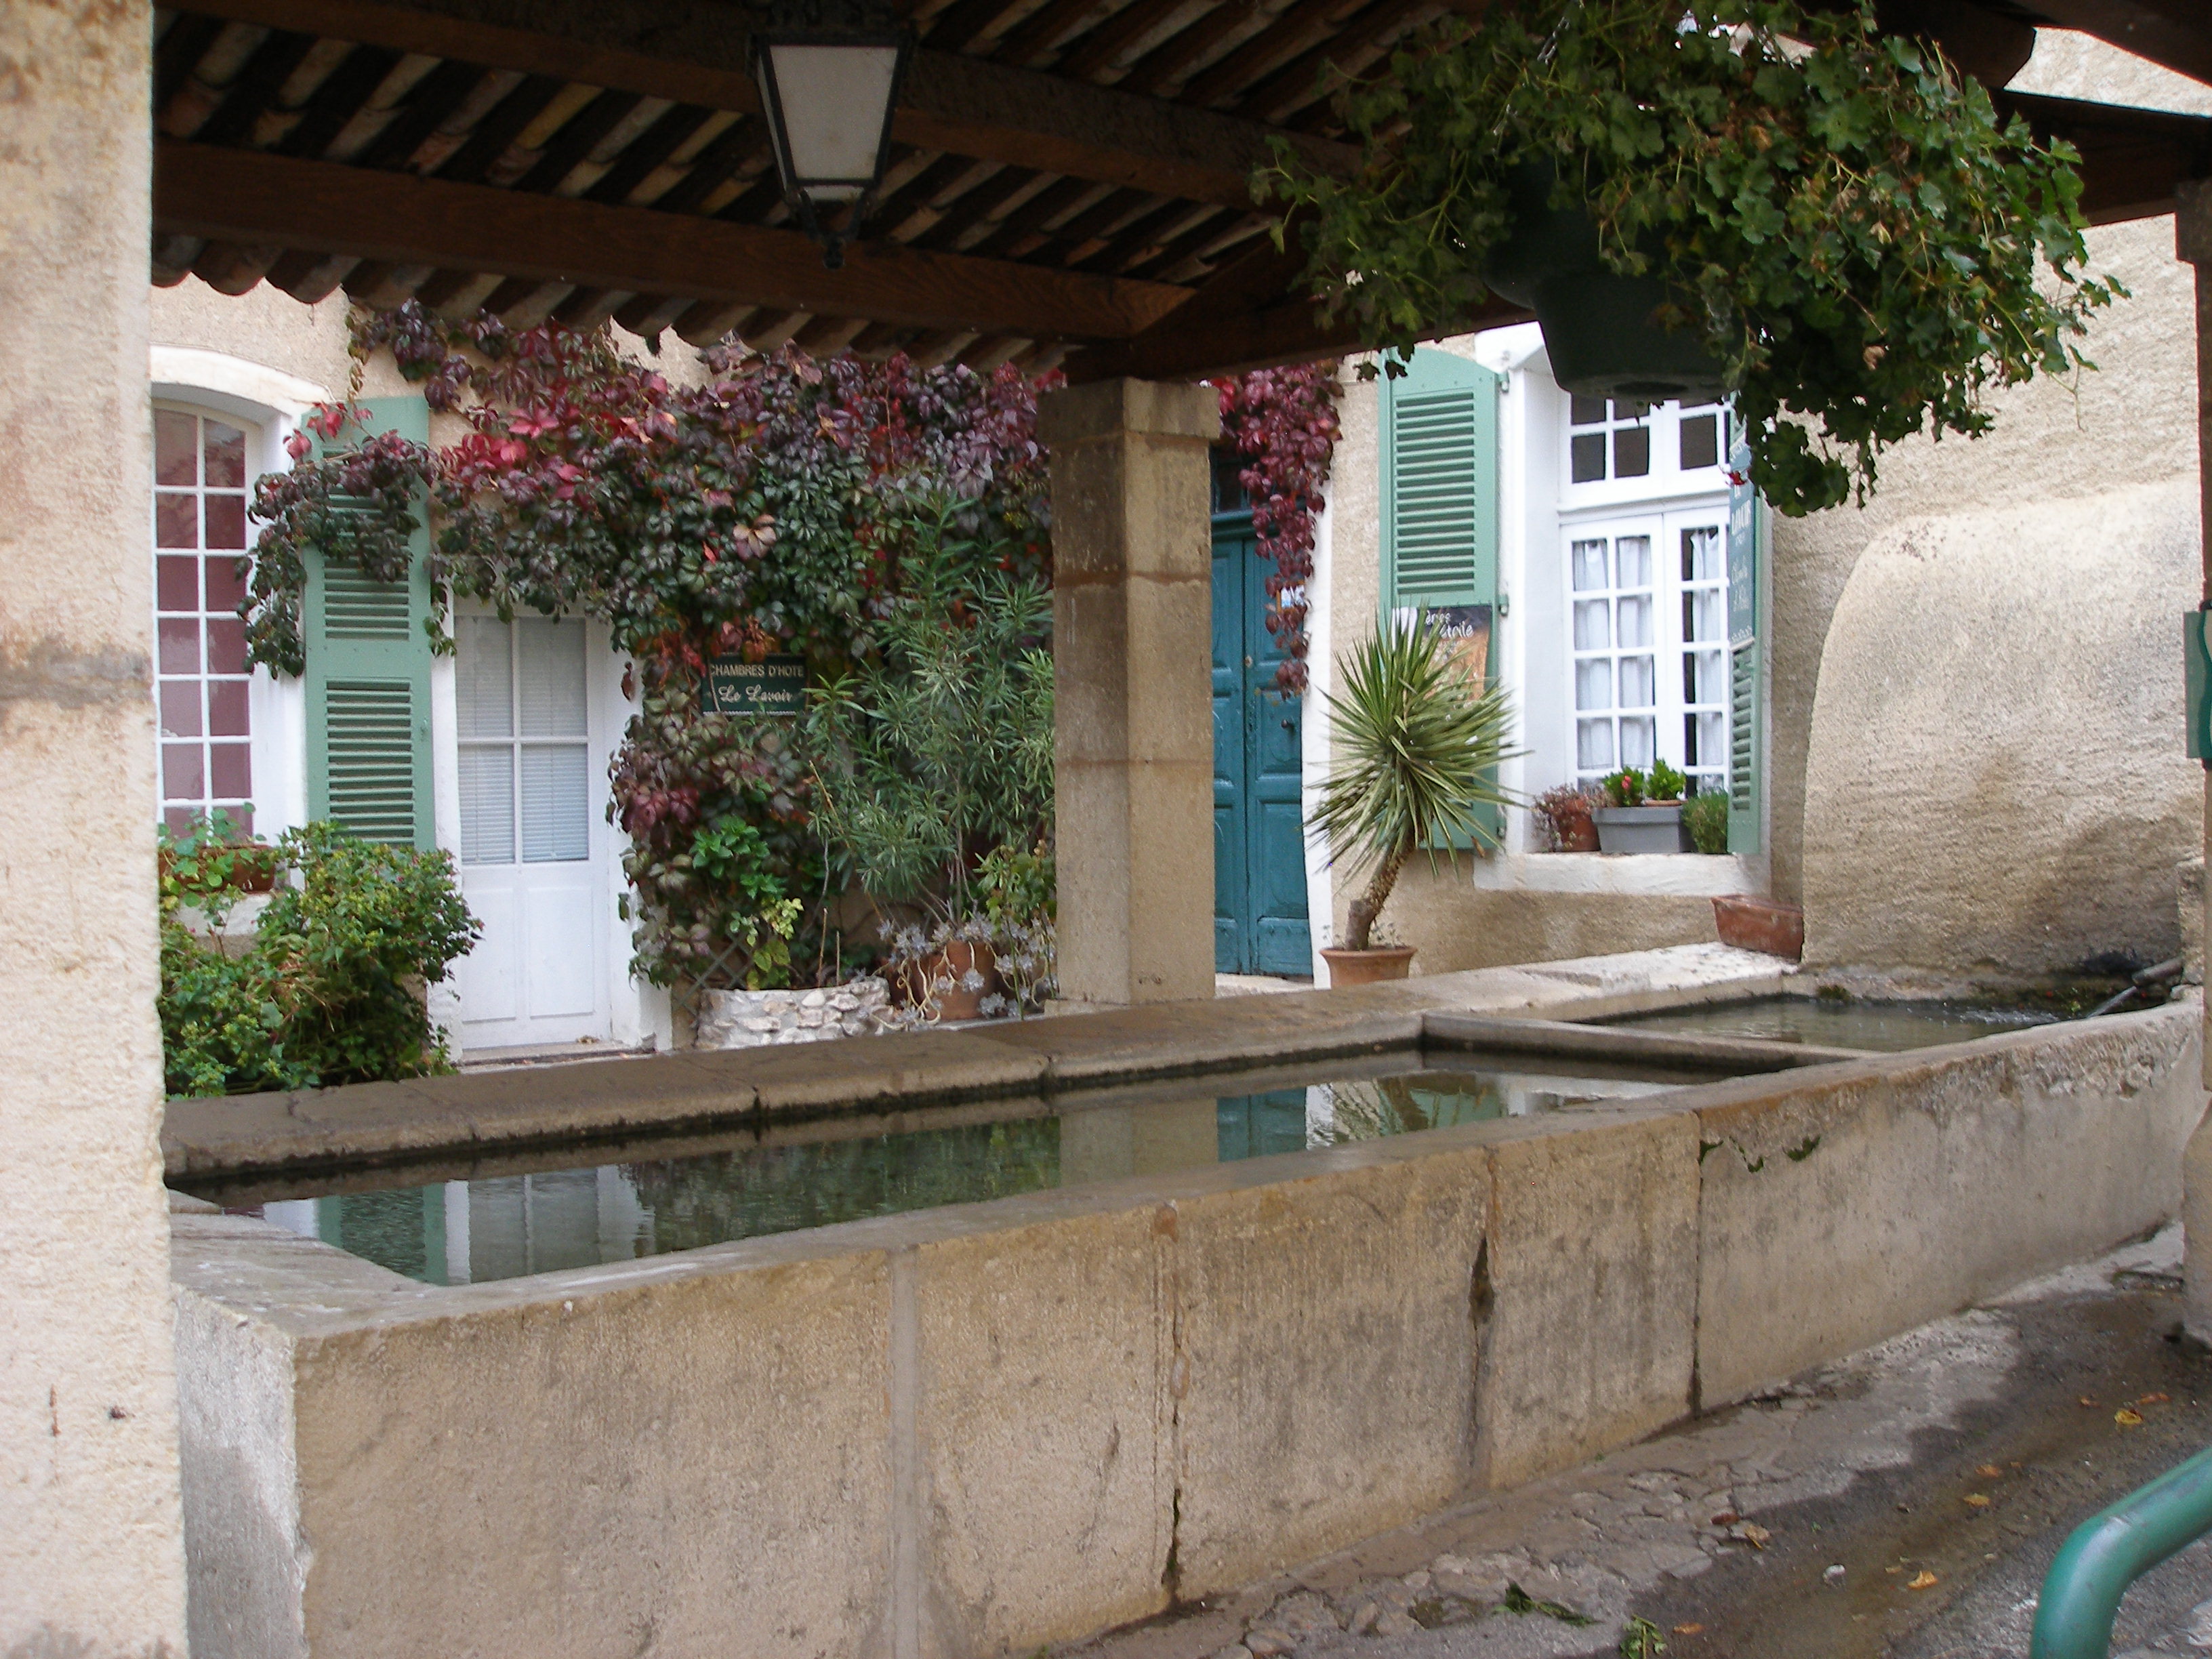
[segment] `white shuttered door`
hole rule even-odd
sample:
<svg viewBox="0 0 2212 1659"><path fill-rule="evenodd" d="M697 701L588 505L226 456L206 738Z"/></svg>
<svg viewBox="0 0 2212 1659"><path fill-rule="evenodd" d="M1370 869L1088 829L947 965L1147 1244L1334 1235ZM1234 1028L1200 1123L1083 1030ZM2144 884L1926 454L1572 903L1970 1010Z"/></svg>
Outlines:
<svg viewBox="0 0 2212 1659"><path fill-rule="evenodd" d="M460 855L464 893L484 927L484 938L460 966L463 1047L473 1048L567 1042L608 1035L610 1017L599 901L607 886L594 833L588 629L579 621L465 615L456 618Z"/></svg>

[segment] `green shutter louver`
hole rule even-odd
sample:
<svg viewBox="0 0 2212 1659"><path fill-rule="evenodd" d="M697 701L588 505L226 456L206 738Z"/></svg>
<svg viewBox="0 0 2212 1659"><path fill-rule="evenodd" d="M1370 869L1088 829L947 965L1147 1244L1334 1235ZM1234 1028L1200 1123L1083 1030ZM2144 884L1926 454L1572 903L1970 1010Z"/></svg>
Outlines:
<svg viewBox="0 0 2212 1659"><path fill-rule="evenodd" d="M1498 517L1497 409L1503 377L1450 351L1425 348L1415 350L1404 375L1379 381L1383 620L1405 609L1437 613L1436 619L1494 684L1500 671L1497 649ZM1492 839L1503 842L1504 813L1492 807L1485 812ZM1463 849L1471 843L1455 836L1449 844Z"/></svg>
<svg viewBox="0 0 2212 1659"><path fill-rule="evenodd" d="M1449 352L1425 349L1416 351L1404 377L1382 380L1382 526L1386 592L1390 607L1495 605L1497 584L1498 504L1496 423L1499 376Z"/></svg>
<svg viewBox="0 0 2212 1659"><path fill-rule="evenodd" d="M305 610L308 720L308 809L311 818L333 820L365 839L428 849L435 846L430 743L430 643L423 625L429 616L427 503L415 534L415 563L405 582L379 582L353 566L309 555ZM428 409L419 397L365 399L365 431L349 428L340 445L387 430L427 444Z"/></svg>
<svg viewBox="0 0 2212 1659"><path fill-rule="evenodd" d="M1730 458L1731 483L1727 534L1728 605L1730 683L1728 850L1733 854L1756 854L1763 848L1764 685L1760 624L1761 596L1767 580L1769 523L1767 509L1747 477L1752 458L1747 445L1740 437Z"/></svg>

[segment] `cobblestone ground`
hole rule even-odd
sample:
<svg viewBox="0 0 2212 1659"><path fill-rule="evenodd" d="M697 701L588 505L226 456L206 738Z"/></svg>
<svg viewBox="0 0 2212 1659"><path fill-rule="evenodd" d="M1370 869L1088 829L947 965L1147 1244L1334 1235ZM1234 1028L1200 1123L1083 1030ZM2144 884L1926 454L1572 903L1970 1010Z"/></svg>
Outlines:
<svg viewBox="0 0 2212 1659"><path fill-rule="evenodd" d="M1673 1659L2013 1659L2026 1653L2038 1586L2057 1547L2078 1522L2212 1441L2212 1363L2190 1358L2165 1337L2178 1318L2179 1233L2152 1240L1796 1379L1783 1389L1565 1474L1476 1501L1270 1581L1068 1650L1073 1659L1529 1659L1537 1656L1668 1655ZM2115 1654L2191 1659L2212 1651L2212 1540L2185 1552L2138 1584L2123 1610Z"/></svg>

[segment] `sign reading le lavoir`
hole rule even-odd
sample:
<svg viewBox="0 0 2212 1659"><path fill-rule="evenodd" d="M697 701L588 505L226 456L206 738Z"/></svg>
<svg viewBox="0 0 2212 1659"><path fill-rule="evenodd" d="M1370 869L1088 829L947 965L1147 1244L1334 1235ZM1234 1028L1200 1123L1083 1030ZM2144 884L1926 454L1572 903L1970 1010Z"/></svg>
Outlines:
<svg viewBox="0 0 2212 1659"><path fill-rule="evenodd" d="M701 704L702 713L732 714L796 715L803 711L805 697L805 659L802 656L775 654L750 663L734 655L713 659L702 684Z"/></svg>

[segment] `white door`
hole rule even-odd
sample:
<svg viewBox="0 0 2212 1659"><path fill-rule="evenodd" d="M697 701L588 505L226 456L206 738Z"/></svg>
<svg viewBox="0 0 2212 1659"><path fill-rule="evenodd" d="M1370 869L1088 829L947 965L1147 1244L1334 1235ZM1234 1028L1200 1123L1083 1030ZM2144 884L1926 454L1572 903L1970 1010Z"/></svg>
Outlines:
<svg viewBox="0 0 2212 1659"><path fill-rule="evenodd" d="M580 621L462 615L455 619L461 883L469 908L484 926L482 939L458 967L462 1048L465 1049L562 1042L608 1036L611 1022L600 902L607 887L594 821L588 629Z"/></svg>

